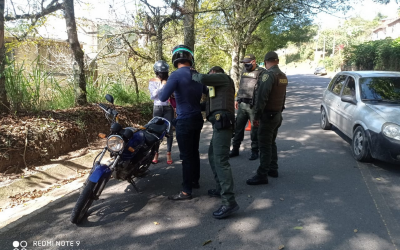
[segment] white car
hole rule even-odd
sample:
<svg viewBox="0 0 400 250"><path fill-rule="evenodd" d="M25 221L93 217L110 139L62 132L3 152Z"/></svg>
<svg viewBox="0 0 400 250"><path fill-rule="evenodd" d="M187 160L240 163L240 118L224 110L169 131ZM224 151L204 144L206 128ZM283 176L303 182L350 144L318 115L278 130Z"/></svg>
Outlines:
<svg viewBox="0 0 400 250"><path fill-rule="evenodd" d="M320 74L322 77L322 75L326 75L327 73L325 67L317 67L314 72L314 75L316 75Z"/></svg>
<svg viewBox="0 0 400 250"><path fill-rule="evenodd" d="M400 164L400 72L368 71L345 71L339 73L333 78L324 92L321 107L321 114L320 125L322 129L327 130L333 125L346 135L352 139L351 147L354 158L359 161L369 161L373 158L397 164Z"/></svg>

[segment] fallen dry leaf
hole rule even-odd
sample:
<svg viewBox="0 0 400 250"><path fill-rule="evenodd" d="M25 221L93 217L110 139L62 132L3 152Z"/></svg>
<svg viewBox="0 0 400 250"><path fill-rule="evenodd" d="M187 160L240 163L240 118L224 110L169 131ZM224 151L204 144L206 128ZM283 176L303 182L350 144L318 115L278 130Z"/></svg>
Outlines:
<svg viewBox="0 0 400 250"><path fill-rule="evenodd" d="M376 180L380 181L381 179L380 178L376 178Z"/></svg>
<svg viewBox="0 0 400 250"><path fill-rule="evenodd" d="M157 222L152 222L156 225L159 225L159 223Z"/></svg>
<svg viewBox="0 0 400 250"><path fill-rule="evenodd" d="M356 229L354 229L354 233L357 233L359 231Z"/></svg>
<svg viewBox="0 0 400 250"><path fill-rule="evenodd" d="M284 249L284 245L281 245L277 248L280 250Z"/></svg>
<svg viewBox="0 0 400 250"><path fill-rule="evenodd" d="M204 242L203 245L203 246L212 242L212 240L208 240Z"/></svg>
<svg viewBox="0 0 400 250"><path fill-rule="evenodd" d="M302 230L304 228L300 226L296 226L298 227L294 227L293 229L298 230Z"/></svg>

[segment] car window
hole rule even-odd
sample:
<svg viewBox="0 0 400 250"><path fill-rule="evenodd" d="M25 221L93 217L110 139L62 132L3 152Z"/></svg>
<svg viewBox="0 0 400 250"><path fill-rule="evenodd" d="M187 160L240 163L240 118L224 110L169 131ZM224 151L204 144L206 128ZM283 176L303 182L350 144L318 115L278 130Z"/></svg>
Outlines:
<svg viewBox="0 0 400 250"><path fill-rule="evenodd" d="M328 90L332 90L333 83L335 83L338 77L338 75L336 75L330 82L328 86Z"/></svg>
<svg viewBox="0 0 400 250"><path fill-rule="evenodd" d="M396 102L400 102L400 77L365 77L359 79L361 92L360 94L363 101L381 101Z"/></svg>
<svg viewBox="0 0 400 250"><path fill-rule="evenodd" d="M346 75L340 75L334 83L332 87L332 92L335 94L340 95L340 93L345 82L347 77Z"/></svg>
<svg viewBox="0 0 400 250"><path fill-rule="evenodd" d="M343 89L342 95L346 95L355 96L355 79L353 77L349 76L347 80L347 82L344 88Z"/></svg>

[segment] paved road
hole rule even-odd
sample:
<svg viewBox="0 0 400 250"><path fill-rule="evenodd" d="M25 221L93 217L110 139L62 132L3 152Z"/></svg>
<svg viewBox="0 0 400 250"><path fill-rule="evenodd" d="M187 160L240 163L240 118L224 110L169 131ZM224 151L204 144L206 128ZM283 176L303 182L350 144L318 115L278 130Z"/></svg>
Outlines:
<svg viewBox="0 0 400 250"><path fill-rule="evenodd" d="M21 219L0 232L0 249L13 249L13 241L26 241L28 249L219 249L277 249L284 244L284 249L305 250L311 249L358 250L392 250L400 248L400 168L380 162L369 164L358 163L351 156L348 138L336 130L324 131L319 128L319 105L322 91L329 82L328 78L306 75L289 75L290 84L283 124L278 137L278 147L280 160L279 179L270 179L269 185L247 186L244 181L255 173L258 161L249 161L250 147L248 131L239 156L231 159L238 202L241 208L236 215L224 220L213 219L211 213L219 207L219 200L205 195L214 185L206 153L211 134L209 124L204 127L201 140L201 153L202 171L201 188L194 193L195 198L189 201L173 202L166 199L168 195L180 190L181 168L178 161L169 167L164 156L159 164L153 166L149 175L137 182L143 194L136 194L127 182L111 181L99 200L92 206L89 217L79 227L69 223L69 215L78 196L77 192L47 206L36 213ZM174 145L173 158L178 159L178 148ZM72 241L74 246L55 246Z"/></svg>

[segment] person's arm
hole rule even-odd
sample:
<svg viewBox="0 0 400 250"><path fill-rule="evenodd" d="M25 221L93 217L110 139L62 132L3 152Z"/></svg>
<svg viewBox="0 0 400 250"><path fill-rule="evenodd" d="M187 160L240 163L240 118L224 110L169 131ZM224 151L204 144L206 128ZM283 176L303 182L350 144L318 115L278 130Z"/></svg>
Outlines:
<svg viewBox="0 0 400 250"><path fill-rule="evenodd" d="M160 89L163 87L159 85L158 82L152 81L154 79L150 80L149 85L150 96L151 100L155 100L158 99L158 96Z"/></svg>
<svg viewBox="0 0 400 250"><path fill-rule="evenodd" d="M255 112L254 120L259 120L265 108L270 93L272 88L273 82L273 77L272 77L266 72L264 72L259 76L257 86L258 84L258 88L255 94L256 99L255 108L254 106Z"/></svg>
<svg viewBox="0 0 400 250"><path fill-rule="evenodd" d="M160 90L158 94L159 100L163 102L167 101L169 97L170 97L177 87L178 82L178 78L176 73L172 73L165 84L161 85L163 86Z"/></svg>
<svg viewBox="0 0 400 250"><path fill-rule="evenodd" d="M221 73L213 74L203 74L197 73L192 75L192 80L203 84L209 86L216 86L214 87L226 85L228 82L229 84L229 76L225 74Z"/></svg>

